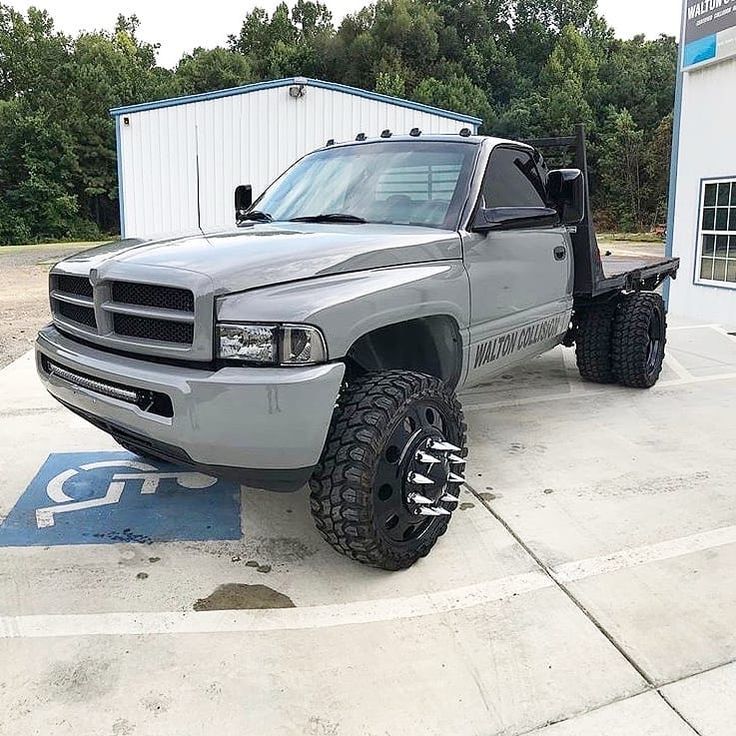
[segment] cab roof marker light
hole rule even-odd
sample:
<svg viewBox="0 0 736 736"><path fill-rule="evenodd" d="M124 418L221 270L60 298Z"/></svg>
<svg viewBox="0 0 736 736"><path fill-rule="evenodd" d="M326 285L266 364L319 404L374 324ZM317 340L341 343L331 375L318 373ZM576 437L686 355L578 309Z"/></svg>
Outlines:
<svg viewBox="0 0 736 736"><path fill-rule="evenodd" d="M334 138L330 138L326 143L326 147L331 147L335 145L335 143L336 143Z"/></svg>
<svg viewBox="0 0 736 736"><path fill-rule="evenodd" d="M462 137L469 137L472 135L472 131L468 128L466 127L462 129L461 128L459 135Z"/></svg>
<svg viewBox="0 0 736 736"><path fill-rule="evenodd" d="M422 132L419 128L415 127L410 131L409 135L413 137L417 137L421 136Z"/></svg>
<svg viewBox="0 0 736 736"><path fill-rule="evenodd" d="M388 129L385 130L381 132L381 138L383 138L387 139L392 137L393 133Z"/></svg>
<svg viewBox="0 0 736 736"><path fill-rule="evenodd" d="M366 134L362 132L357 135L355 140L361 142L362 142L368 139L367 138Z"/></svg>

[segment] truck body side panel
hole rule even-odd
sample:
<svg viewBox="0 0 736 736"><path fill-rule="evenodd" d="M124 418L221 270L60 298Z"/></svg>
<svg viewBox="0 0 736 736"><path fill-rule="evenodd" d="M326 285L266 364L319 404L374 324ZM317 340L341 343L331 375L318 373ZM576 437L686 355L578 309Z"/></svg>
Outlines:
<svg viewBox="0 0 736 736"><path fill-rule="evenodd" d="M464 250L471 291L470 356L467 385L476 385L497 375L509 367L542 353L558 344L567 331L572 316L574 267L571 243L566 229L559 228L501 231L487 234L468 233L464 238Z"/></svg>

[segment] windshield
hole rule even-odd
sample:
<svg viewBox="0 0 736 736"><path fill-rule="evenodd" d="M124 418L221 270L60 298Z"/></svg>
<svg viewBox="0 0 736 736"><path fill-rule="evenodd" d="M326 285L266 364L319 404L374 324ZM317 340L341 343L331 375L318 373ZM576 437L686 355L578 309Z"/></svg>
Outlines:
<svg viewBox="0 0 736 736"><path fill-rule="evenodd" d="M254 205L254 209L269 216L275 221L331 217L333 221L339 221L339 216L352 217L354 224L360 221L383 224L424 226L456 230L461 206L465 198L476 145L458 142L385 141L375 143L321 150L302 159L277 180Z"/></svg>

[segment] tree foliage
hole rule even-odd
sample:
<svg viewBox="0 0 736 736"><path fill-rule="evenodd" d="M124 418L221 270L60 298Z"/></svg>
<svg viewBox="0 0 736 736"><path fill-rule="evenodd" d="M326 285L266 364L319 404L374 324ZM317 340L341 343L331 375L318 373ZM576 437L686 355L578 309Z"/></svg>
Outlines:
<svg viewBox="0 0 736 736"><path fill-rule="evenodd" d="M172 72L157 65L157 46L139 40L137 17L119 17L114 28L70 37L57 31L49 13L32 8L24 15L0 3L0 243L90 236L118 229L115 131L109 108L289 76L313 76L482 117L486 133L516 138L569 134L576 123L584 122L590 131L594 202L600 220L611 227L646 229L665 218L677 49L674 37L619 39L597 11L597 0L379 0L335 25L327 3L297 0L292 5L283 2L271 13L255 7L228 38L226 47L197 48L183 57Z"/></svg>

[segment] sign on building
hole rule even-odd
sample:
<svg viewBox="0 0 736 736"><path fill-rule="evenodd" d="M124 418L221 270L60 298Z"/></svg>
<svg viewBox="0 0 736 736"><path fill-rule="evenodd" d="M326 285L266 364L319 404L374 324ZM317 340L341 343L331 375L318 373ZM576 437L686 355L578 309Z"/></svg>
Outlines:
<svg viewBox="0 0 736 736"><path fill-rule="evenodd" d="M731 58L736 56L736 0L687 0L685 24L684 51L684 69L690 69Z"/></svg>

